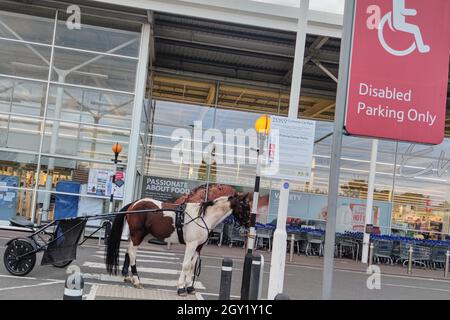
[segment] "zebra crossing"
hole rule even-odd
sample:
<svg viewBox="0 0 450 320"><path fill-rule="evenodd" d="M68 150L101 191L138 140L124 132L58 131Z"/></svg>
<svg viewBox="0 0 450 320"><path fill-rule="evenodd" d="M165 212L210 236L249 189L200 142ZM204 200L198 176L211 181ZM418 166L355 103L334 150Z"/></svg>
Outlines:
<svg viewBox="0 0 450 320"><path fill-rule="evenodd" d="M119 275L107 275L104 260L104 250L98 249L85 261L80 266L82 270L85 281L94 283L91 289L91 293L86 295L89 298L94 298L100 295L118 298L122 298L118 292L123 292L123 298L130 298L130 294L133 296L144 297L146 291L158 292L157 296L161 296L161 292L167 291L172 293L176 291L177 283L181 270L183 258L182 254L167 252L163 252L148 250L139 250L137 254L137 267L141 283L144 285L144 291L140 293L133 292L138 289L130 290L131 286L129 283L124 283L123 276ZM199 280L194 283L197 291L206 289L204 285ZM126 248L121 248L119 261L121 266L124 260ZM201 295L197 294L194 298L200 299Z"/></svg>

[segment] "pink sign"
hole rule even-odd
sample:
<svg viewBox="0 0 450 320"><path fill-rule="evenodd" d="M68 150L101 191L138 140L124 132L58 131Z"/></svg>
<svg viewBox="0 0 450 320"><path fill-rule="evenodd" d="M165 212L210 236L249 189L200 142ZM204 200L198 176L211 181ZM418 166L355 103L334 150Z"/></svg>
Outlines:
<svg viewBox="0 0 450 320"><path fill-rule="evenodd" d="M124 173L121 171L117 171L115 177L116 180L123 180L124 178Z"/></svg>
<svg viewBox="0 0 450 320"><path fill-rule="evenodd" d="M366 205L358 204L350 204L350 208L352 213L352 227L353 231L357 231L364 232L365 224ZM379 225L379 218L380 214L379 209L378 207L373 207L372 220L374 225Z"/></svg>
<svg viewBox="0 0 450 320"><path fill-rule="evenodd" d="M352 135L373 137L428 144L440 144L444 139L449 66L450 38L450 0L357 0L355 16L354 34L349 83L346 120L346 131Z"/></svg>

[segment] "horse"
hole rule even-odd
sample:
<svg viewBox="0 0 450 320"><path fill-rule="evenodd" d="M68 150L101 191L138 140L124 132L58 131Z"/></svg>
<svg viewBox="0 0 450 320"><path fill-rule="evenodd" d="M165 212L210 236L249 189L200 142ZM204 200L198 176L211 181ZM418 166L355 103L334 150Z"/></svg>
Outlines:
<svg viewBox="0 0 450 320"><path fill-rule="evenodd" d="M191 202L200 203L204 201L205 197L209 200L214 200L222 196L230 196L234 195L238 193L234 187L228 185L220 184L212 183L214 184L204 184L199 186L195 188L188 194L182 196L176 199L173 203L180 204Z"/></svg>
<svg viewBox="0 0 450 320"><path fill-rule="evenodd" d="M105 265L108 273L117 275L118 269L120 244L125 218L127 221L130 232L130 241L125 257L122 273L125 282L130 282L134 287L139 289L143 288L138 275L136 264L136 256L138 248L146 235L150 234L159 240L174 243L181 243L186 244L181 273L177 285L177 295L184 296L195 293L194 282L194 268L203 245L207 242L210 232L220 223L232 214L239 224L248 228L250 224L250 202L248 193L243 195L237 193L231 196L224 196L201 203L186 203L182 205L161 202L150 198L145 198L131 203L122 208L114 220L105 250ZM131 277L128 270L131 265Z"/></svg>

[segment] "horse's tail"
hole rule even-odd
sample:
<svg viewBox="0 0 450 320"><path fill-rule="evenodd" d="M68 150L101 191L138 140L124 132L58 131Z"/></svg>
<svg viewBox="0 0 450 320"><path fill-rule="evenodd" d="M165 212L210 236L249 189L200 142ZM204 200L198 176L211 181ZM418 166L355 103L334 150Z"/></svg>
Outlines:
<svg viewBox="0 0 450 320"><path fill-rule="evenodd" d="M121 238L122 233L124 224L125 216L128 209L132 203L131 203L124 207L120 211L121 213L115 216L113 223L110 234L108 238L107 245L105 249L105 262L107 271L111 275L112 273L117 274L119 262L119 253Z"/></svg>

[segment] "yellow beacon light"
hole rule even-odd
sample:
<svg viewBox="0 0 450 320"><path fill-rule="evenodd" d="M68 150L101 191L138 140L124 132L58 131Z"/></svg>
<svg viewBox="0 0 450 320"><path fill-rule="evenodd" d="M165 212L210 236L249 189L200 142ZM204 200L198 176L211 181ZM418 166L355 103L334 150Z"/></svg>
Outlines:
<svg viewBox="0 0 450 320"><path fill-rule="evenodd" d="M262 115L255 123L255 127L257 134L262 133L267 135L269 133L270 129L270 118L266 115Z"/></svg>

